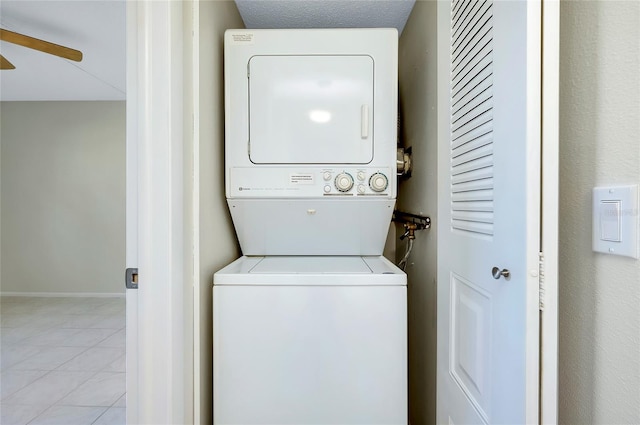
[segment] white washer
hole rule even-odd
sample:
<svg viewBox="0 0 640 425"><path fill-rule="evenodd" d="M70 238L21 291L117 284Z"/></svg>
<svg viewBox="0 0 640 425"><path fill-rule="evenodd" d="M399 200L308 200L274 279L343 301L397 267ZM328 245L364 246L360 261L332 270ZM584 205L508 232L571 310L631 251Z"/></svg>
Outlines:
<svg viewBox="0 0 640 425"><path fill-rule="evenodd" d="M344 257L242 257L215 274L213 291L214 357L214 424L296 424L407 424L407 297L406 274L383 257Z"/></svg>

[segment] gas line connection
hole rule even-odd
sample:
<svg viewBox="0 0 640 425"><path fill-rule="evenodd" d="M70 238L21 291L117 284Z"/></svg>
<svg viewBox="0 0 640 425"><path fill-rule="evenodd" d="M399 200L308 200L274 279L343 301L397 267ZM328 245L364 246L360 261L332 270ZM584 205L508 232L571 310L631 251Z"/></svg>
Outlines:
<svg viewBox="0 0 640 425"><path fill-rule="evenodd" d="M408 239L407 249L405 254L398 264L401 269L405 271L407 262L412 250L415 237L415 231L420 230L429 229L431 225L431 221L430 217L422 216L395 210L392 217L392 221L403 224L405 231L400 237L400 240Z"/></svg>

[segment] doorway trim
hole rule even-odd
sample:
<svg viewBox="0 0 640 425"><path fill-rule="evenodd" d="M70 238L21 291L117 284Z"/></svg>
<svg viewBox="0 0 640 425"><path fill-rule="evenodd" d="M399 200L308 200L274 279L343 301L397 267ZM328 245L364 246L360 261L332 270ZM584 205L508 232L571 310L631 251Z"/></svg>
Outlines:
<svg viewBox="0 0 640 425"><path fill-rule="evenodd" d="M542 142L541 199L542 206L541 217L542 222L541 249L543 256L544 273L543 302L540 314L541 345L540 360L540 424L558 424L558 256L559 184L559 75L560 4L558 0L542 0L542 119L541 128Z"/></svg>
<svg viewBox="0 0 640 425"><path fill-rule="evenodd" d="M184 62L185 47L192 39L185 34L184 3L171 1L128 0L127 5L127 267L137 267L139 271L138 289L127 289L127 424L148 423L160 424L193 422L193 324L191 320L193 305L193 269L189 264L193 256L193 246L189 243L190 221L185 212L185 196L190 182L185 176L185 144L187 140L184 121L186 102L184 78L192 64Z"/></svg>

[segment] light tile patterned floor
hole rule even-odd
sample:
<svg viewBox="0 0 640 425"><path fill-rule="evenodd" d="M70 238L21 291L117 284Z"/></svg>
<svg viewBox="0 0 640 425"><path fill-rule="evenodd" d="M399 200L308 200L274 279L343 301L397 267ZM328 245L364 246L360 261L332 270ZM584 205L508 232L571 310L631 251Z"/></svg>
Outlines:
<svg viewBox="0 0 640 425"><path fill-rule="evenodd" d="M125 298L77 298L1 297L0 305L0 425L26 425L53 424L76 425L125 425Z"/></svg>

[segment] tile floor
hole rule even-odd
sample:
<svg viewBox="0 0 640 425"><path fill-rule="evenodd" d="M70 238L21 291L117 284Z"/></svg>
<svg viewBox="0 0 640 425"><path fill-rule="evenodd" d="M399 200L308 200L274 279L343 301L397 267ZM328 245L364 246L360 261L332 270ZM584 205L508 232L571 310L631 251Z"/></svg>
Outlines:
<svg viewBox="0 0 640 425"><path fill-rule="evenodd" d="M33 425L46 424L87 425L125 424L125 298L77 298L1 297L0 305L0 425Z"/></svg>

